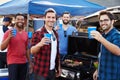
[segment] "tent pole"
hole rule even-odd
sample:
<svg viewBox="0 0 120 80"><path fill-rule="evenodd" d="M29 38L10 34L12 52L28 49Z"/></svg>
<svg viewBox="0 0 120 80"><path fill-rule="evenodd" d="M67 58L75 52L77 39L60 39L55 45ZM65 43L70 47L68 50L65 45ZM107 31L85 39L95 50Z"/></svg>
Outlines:
<svg viewBox="0 0 120 80"><path fill-rule="evenodd" d="M26 28L27 26L26 30L28 33L29 29L29 14L27 14L27 24Z"/></svg>

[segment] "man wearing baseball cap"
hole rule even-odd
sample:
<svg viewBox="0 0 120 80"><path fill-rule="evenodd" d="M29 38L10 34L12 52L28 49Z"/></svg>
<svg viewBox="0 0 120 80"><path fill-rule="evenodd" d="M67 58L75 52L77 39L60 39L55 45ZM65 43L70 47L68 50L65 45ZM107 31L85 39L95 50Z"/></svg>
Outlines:
<svg viewBox="0 0 120 80"><path fill-rule="evenodd" d="M61 72L60 62L59 47L58 40L58 36L57 32L53 29L54 24L56 21L56 11L54 9L50 8L49 7L46 11L45 9L44 18L44 26L42 27L33 34L32 41L31 53L34 55L34 72L35 80L55 80L55 78L60 76ZM51 33L51 38L49 39L48 37L44 37L44 33L45 34L47 33L49 36Z"/></svg>
<svg viewBox="0 0 120 80"><path fill-rule="evenodd" d="M0 27L0 38L1 36L0 40L0 44L1 44L4 33L9 29L8 27L11 23L12 19L9 17L4 17L3 21L3 25L1 26ZM0 68L4 68L7 67L6 57L7 51L7 49L6 49L3 51L1 51L1 45L0 48Z"/></svg>

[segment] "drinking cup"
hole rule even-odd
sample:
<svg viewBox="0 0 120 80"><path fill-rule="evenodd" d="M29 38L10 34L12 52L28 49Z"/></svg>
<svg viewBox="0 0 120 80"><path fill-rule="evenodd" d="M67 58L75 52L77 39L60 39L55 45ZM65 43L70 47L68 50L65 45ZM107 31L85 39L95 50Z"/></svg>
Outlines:
<svg viewBox="0 0 120 80"><path fill-rule="evenodd" d="M62 29L62 20L59 20L59 29Z"/></svg>
<svg viewBox="0 0 120 80"><path fill-rule="evenodd" d="M32 32L28 32L28 38L31 39L32 37L33 32L32 34Z"/></svg>
<svg viewBox="0 0 120 80"><path fill-rule="evenodd" d="M47 33L45 33L44 36L45 37L49 39L51 39L51 34ZM50 42L47 42L48 45Z"/></svg>
<svg viewBox="0 0 120 80"><path fill-rule="evenodd" d="M91 35L91 31L96 31L96 27L88 27L87 31L88 29L88 35L89 39L93 39L93 37Z"/></svg>
<svg viewBox="0 0 120 80"><path fill-rule="evenodd" d="M17 33L17 31L14 27L12 30L12 35L15 37Z"/></svg>

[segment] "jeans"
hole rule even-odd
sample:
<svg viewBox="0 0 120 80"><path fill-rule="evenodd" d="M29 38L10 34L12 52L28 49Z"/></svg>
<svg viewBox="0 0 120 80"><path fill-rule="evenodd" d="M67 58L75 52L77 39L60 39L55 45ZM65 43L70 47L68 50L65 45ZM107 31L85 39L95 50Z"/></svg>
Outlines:
<svg viewBox="0 0 120 80"><path fill-rule="evenodd" d="M49 73L47 77L41 76L37 74L34 74L34 76L35 80L55 80L56 77L55 70L49 70Z"/></svg>
<svg viewBox="0 0 120 80"><path fill-rule="evenodd" d="M6 55L7 57L7 52L0 52L0 68L6 68L7 66Z"/></svg>
<svg viewBox="0 0 120 80"><path fill-rule="evenodd" d="M9 79L10 80L25 80L27 71L27 63L23 63L25 64L12 64L8 65Z"/></svg>

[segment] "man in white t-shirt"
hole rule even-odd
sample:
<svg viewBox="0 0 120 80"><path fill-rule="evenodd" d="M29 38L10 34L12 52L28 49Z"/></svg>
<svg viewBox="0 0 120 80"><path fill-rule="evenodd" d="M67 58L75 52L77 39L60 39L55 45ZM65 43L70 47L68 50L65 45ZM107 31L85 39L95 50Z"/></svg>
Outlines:
<svg viewBox="0 0 120 80"><path fill-rule="evenodd" d="M7 27L11 24L11 20L13 20L9 17L5 17L3 20L3 24L4 25L0 26L0 44L1 44L4 34L9 28ZM4 68L7 67L6 57L7 51L7 49L6 49L3 51L1 51L1 46L0 49L0 68Z"/></svg>

